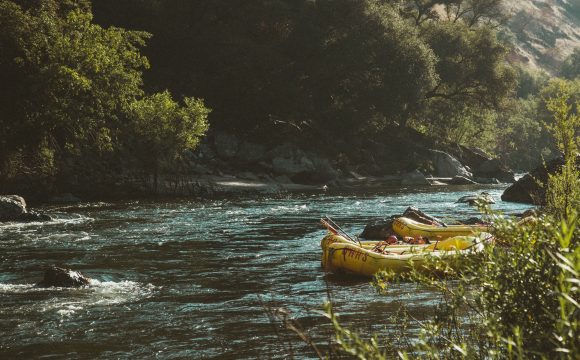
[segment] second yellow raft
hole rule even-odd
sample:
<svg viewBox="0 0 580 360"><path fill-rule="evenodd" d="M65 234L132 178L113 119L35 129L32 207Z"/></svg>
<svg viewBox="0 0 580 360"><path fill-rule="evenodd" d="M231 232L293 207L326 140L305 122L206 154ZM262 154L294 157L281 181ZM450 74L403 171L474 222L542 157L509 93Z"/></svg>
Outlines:
<svg viewBox="0 0 580 360"><path fill-rule="evenodd" d="M403 236L417 237L418 236L426 237L430 239L437 239L435 238L443 239L456 236L465 236L475 234L481 232L489 232L491 227L484 225L449 225L445 227L421 223L405 217L399 217L393 221L393 229L398 235Z"/></svg>

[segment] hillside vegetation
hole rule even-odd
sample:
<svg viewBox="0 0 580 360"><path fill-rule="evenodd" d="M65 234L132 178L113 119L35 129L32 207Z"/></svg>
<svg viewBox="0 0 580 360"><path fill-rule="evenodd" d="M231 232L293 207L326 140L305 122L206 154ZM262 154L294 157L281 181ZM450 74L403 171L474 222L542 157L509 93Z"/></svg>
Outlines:
<svg viewBox="0 0 580 360"><path fill-rule="evenodd" d="M571 55L575 48L580 47L580 2L576 0L505 0L503 6L509 18L506 24L508 30L501 34L512 42L514 47L508 58L512 61L521 63L536 70L543 69L553 74L556 73L564 60Z"/></svg>

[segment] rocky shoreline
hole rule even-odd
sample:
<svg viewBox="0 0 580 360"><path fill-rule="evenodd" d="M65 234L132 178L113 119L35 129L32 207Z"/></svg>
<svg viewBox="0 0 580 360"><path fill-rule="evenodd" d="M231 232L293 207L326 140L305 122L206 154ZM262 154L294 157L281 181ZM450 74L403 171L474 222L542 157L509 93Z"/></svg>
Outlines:
<svg viewBox="0 0 580 360"><path fill-rule="evenodd" d="M481 150L457 145L446 149L438 149L419 134L399 134L389 143L392 149L376 143L376 152L358 151L355 143L349 153L337 151L343 144L334 145L332 151L308 150L307 146L288 143L266 145L239 138L231 134L218 133L207 137L196 150L186 152L178 163L168 167L171 171L162 172L155 178L152 174L135 173L125 169L104 169L97 174L88 174L82 163L73 165L65 170L58 186L44 192L27 192L26 187L4 189L3 193L16 193L24 196L33 203L72 203L82 201L130 199L157 197L187 197L216 198L248 194L279 194L294 192L345 191L384 188L515 183L514 173L498 159L491 158Z"/></svg>
<svg viewBox="0 0 580 360"><path fill-rule="evenodd" d="M396 152L384 149L373 154L363 154L329 153L309 151L293 143L273 144L269 146L241 139L231 134L219 133L207 138L195 152L186 152L176 172L159 175L156 182L153 176L140 176L128 175L116 182L117 186L136 193L153 193L165 196L196 196L209 197L245 193L263 193L270 194L297 191L313 191L330 189L343 190L365 188L446 185L494 184L515 182L514 173L502 164L500 160L489 157L483 151L459 146L451 153L421 145L421 141L398 144L402 151ZM357 155L364 158L357 162Z"/></svg>

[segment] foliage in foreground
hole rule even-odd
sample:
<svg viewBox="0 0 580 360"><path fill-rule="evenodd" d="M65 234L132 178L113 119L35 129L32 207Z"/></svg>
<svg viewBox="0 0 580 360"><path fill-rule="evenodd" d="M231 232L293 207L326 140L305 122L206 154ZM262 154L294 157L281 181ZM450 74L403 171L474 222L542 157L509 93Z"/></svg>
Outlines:
<svg viewBox="0 0 580 360"><path fill-rule="evenodd" d="M560 218L564 218L580 208L580 172L577 165L580 146L580 115L577 114L577 110L580 105L580 100L572 98L573 88L569 82L560 82L555 84L557 91L555 96L546 99L547 109L554 115L554 121L547 126L554 138L558 149L564 157L564 164L560 173L549 175L547 187L547 210Z"/></svg>
<svg viewBox="0 0 580 360"><path fill-rule="evenodd" d="M560 171L550 175L548 183L548 204L545 215L520 223L493 213L487 213L493 223L497 245L477 255L444 262L433 260L430 275L416 269L402 279L420 283L435 290L441 297L432 320L417 324L421 330L419 338L407 337L394 346L390 344L381 347L374 338L368 342L354 332L341 326L328 304L326 309L334 327L337 343L345 352L363 359L385 359L390 349L390 355L405 358L412 356L434 359L464 358L475 359L515 358L574 359L580 352L580 235L578 213L580 201L580 179L575 162L579 144L577 135L580 125L578 117L572 113L569 89L564 82L555 96L547 99L547 108L554 114L554 121L550 128L559 148L564 154L564 165ZM376 274L374 284L379 292L387 292L391 283L401 279L388 272ZM402 321L398 325L403 328L407 324Z"/></svg>
<svg viewBox="0 0 580 360"><path fill-rule="evenodd" d="M580 264L578 217L574 216L565 221L556 224L547 218L525 226L519 225L512 221L496 219L501 241L508 242L510 246L490 249L476 257L461 259L461 263L433 263L432 267L436 273L447 273L444 278L416 271L404 276L404 280L422 283L440 294L440 300L433 319L415 324L421 329L419 337L402 339L398 344L378 344L376 339L364 340L363 336L341 326L330 305L326 306L327 314L332 321L336 334L336 342L345 352L361 359L384 359L396 356L403 358L419 356L432 359L465 358L475 359L504 358L555 358L572 359L580 350L579 328ZM379 292L387 292L391 283L402 279L388 273L377 274L374 284ZM402 317L399 326L406 326Z"/></svg>

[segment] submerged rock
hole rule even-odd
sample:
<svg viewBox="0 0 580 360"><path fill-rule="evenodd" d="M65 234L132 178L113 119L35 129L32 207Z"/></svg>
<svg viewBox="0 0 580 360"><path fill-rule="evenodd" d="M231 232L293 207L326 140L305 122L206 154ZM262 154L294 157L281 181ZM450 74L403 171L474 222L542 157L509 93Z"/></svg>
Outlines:
<svg viewBox="0 0 580 360"><path fill-rule="evenodd" d="M53 266L45 270L44 279L35 286L44 288L49 287L79 287L86 286L90 285L90 281L91 279L85 276L80 272L69 269Z"/></svg>
<svg viewBox="0 0 580 360"><path fill-rule="evenodd" d="M52 221L53 219L52 217L46 214L35 212L37 211L29 211L26 213L21 215L17 220L17 221L24 222L39 222Z"/></svg>
<svg viewBox="0 0 580 360"><path fill-rule="evenodd" d="M483 192L479 194L467 195L462 197L457 200L456 203L467 203L470 205L476 205L478 202L484 204L493 204L496 202L490 194L486 192Z"/></svg>

